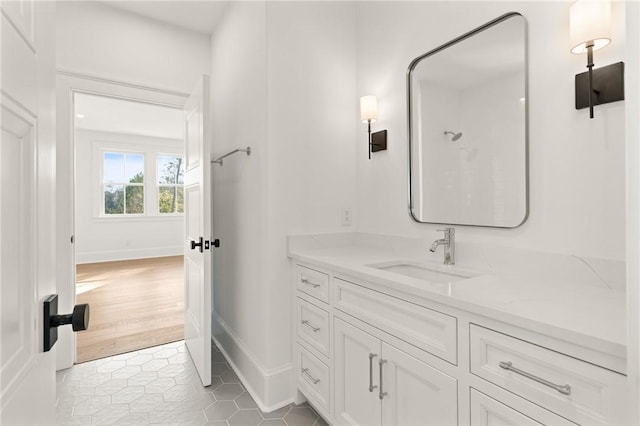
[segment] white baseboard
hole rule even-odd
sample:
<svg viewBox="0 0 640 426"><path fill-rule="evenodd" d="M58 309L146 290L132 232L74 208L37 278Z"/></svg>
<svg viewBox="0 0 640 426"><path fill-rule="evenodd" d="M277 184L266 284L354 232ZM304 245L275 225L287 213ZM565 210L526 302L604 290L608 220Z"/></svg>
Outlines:
<svg viewBox="0 0 640 426"><path fill-rule="evenodd" d="M296 398L295 378L292 363L273 369L266 369L249 350L222 318L214 313L213 318L214 322L212 339L223 354L234 371L238 376L261 410L268 413L295 402Z"/></svg>
<svg viewBox="0 0 640 426"><path fill-rule="evenodd" d="M184 252L182 246L176 246L172 247L165 247L138 249L130 249L103 251L87 252L76 252L76 264L93 263L114 261L135 259L139 259L159 257L182 255Z"/></svg>

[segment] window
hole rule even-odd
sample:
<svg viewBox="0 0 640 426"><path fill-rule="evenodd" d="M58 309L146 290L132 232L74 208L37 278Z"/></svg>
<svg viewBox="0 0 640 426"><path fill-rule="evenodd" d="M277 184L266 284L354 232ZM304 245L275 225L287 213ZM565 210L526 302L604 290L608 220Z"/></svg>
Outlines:
<svg viewBox="0 0 640 426"><path fill-rule="evenodd" d="M104 152L103 157L103 179L102 184L103 188L104 200L103 213L106 215L123 215L144 214L144 155L131 153L117 152Z"/></svg>
<svg viewBox="0 0 640 426"><path fill-rule="evenodd" d="M183 161L183 157L172 155L158 155L157 160L158 204L160 214L184 213L184 193L183 186L184 182Z"/></svg>

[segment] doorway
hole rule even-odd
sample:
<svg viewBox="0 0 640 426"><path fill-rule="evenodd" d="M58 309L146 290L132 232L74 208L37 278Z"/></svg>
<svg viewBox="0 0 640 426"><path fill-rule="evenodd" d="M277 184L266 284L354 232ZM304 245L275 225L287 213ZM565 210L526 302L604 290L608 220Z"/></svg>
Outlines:
<svg viewBox="0 0 640 426"><path fill-rule="evenodd" d="M176 108L95 94L76 92L73 97L75 175L74 180L74 224L75 290L77 303L88 303L91 307L91 322L88 330L77 334L76 362L83 362L163 344L183 339L184 315L184 259L183 255L184 215L184 170L183 111Z"/></svg>

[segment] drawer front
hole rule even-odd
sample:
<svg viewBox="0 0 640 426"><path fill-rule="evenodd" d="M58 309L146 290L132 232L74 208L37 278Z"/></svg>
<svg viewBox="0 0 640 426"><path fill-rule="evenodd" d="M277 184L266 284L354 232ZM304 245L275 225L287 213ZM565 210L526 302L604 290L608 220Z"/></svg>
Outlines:
<svg viewBox="0 0 640 426"><path fill-rule="evenodd" d="M334 306L344 312L355 316L395 336L455 365L457 364L457 322L456 318L364 287L335 278L334 297Z"/></svg>
<svg viewBox="0 0 640 426"><path fill-rule="evenodd" d="M296 319L297 335L302 338L308 343L324 355L329 357L330 329L329 313L300 298L297 298L296 307L297 318Z"/></svg>
<svg viewBox="0 0 640 426"><path fill-rule="evenodd" d="M479 426L542 426L543 424L536 421L501 403L471 388L470 403L470 408L471 424Z"/></svg>
<svg viewBox="0 0 640 426"><path fill-rule="evenodd" d="M327 413L331 413L330 408L330 375L329 368L315 356L297 344L297 369L296 376L299 387L303 390L307 397L313 400L314 403L320 405L318 408L324 409Z"/></svg>
<svg viewBox="0 0 640 426"><path fill-rule="evenodd" d="M625 405L625 376L610 371L562 354L471 323L470 328L471 372L526 399L579 424L620 424L624 421Z"/></svg>
<svg viewBox="0 0 640 426"><path fill-rule="evenodd" d="M294 269L295 273L295 280L297 289L318 299L326 303L329 303L329 277L327 274L299 265L295 265Z"/></svg>
<svg viewBox="0 0 640 426"><path fill-rule="evenodd" d="M527 426L556 425L575 425L575 423L570 422L543 409L527 403L523 403L535 407L528 409L528 416L472 388L470 390L470 414L471 424L475 426Z"/></svg>

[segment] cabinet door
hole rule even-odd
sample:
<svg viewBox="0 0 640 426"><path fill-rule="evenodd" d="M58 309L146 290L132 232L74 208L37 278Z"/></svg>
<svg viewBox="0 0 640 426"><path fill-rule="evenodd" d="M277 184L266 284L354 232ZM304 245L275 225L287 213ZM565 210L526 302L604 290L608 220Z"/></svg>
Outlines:
<svg viewBox="0 0 640 426"><path fill-rule="evenodd" d="M380 341L376 338L357 328L345 322L335 318L334 328L335 340L335 417L337 422L342 425L363 425L372 426L381 424L380 404L378 396L378 362L380 358ZM370 384L376 387L370 391ZM370 360L370 354L374 355Z"/></svg>
<svg viewBox="0 0 640 426"><path fill-rule="evenodd" d="M387 344L382 341L382 369L381 386L384 397L382 401L382 419L384 425L418 425L423 426L432 425L436 426L458 425L457 381L439 370Z"/></svg>

